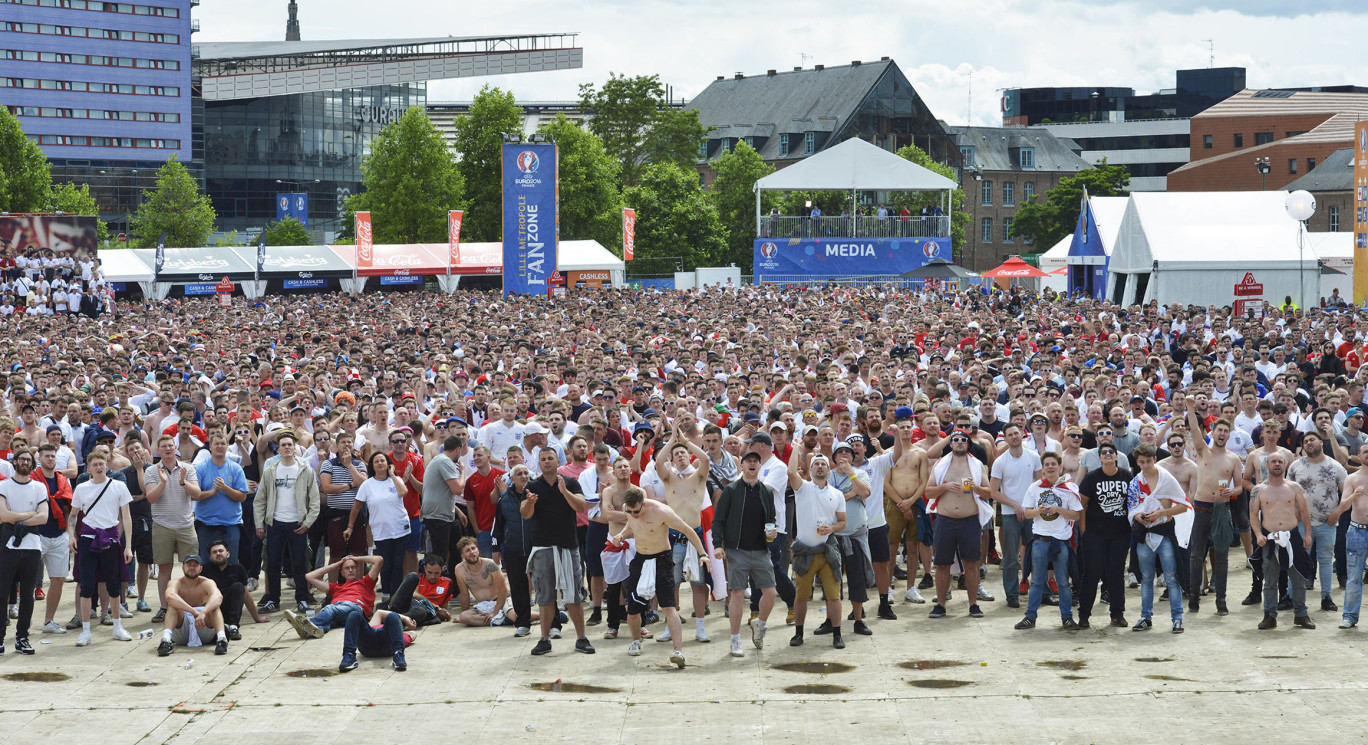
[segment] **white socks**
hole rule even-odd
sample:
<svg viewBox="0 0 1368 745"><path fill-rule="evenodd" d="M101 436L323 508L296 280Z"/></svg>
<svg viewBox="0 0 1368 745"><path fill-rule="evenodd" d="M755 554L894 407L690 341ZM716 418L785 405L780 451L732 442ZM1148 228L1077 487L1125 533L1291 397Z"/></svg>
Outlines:
<svg viewBox="0 0 1368 745"><path fill-rule="evenodd" d="M162 637L164 642L172 642L173 636L172 630L168 629L164 629Z"/></svg>

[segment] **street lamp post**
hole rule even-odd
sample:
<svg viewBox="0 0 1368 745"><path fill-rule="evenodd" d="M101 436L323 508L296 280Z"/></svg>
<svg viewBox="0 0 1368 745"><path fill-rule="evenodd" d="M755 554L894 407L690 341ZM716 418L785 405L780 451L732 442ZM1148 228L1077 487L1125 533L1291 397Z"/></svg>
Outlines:
<svg viewBox="0 0 1368 745"><path fill-rule="evenodd" d="M1289 216L1297 221L1299 258L1298 266L1300 285L1300 296L1299 301L1304 315L1306 313L1305 298L1304 243L1305 223L1314 214L1316 207L1316 201L1312 194L1304 190L1300 190L1289 193L1285 201L1285 208Z"/></svg>
<svg viewBox="0 0 1368 745"><path fill-rule="evenodd" d="M1271 170L1271 163L1268 155L1261 158L1257 156L1255 160L1256 170L1261 174L1262 180L1262 190L1266 190L1267 175Z"/></svg>

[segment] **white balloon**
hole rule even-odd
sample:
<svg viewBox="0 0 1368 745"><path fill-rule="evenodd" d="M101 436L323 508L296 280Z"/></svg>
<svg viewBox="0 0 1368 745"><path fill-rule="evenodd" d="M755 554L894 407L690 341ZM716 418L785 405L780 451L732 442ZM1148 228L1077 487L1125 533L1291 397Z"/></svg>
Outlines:
<svg viewBox="0 0 1368 745"><path fill-rule="evenodd" d="M1290 193L1285 200L1285 207L1290 217L1300 222L1308 220L1316 210L1316 200L1312 194L1304 190L1299 190Z"/></svg>

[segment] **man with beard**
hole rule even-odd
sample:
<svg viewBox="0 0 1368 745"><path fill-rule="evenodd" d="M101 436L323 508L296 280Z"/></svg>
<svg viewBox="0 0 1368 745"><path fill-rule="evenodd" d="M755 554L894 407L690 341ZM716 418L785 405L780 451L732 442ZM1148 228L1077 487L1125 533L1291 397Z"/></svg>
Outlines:
<svg viewBox="0 0 1368 745"><path fill-rule="evenodd" d="M929 512L935 513L933 544L937 601L930 614L930 618L943 618L946 613L945 604L948 597L951 567L957 559L962 565L970 604L969 615L980 619L984 614L977 604L981 553L981 527L984 513L992 510L978 499L992 499L1016 509L1017 503L993 490L989 482L989 474L983 463L969 453L969 433L956 428L949 436L951 452L939 459L932 469L926 492Z"/></svg>
<svg viewBox="0 0 1368 745"><path fill-rule="evenodd" d="M493 560L482 557L476 540L466 535L457 542L456 549L461 558L453 571L458 587L458 599L461 611L455 622L470 626L499 626L511 621L506 620L509 592L507 581Z"/></svg>
<svg viewBox="0 0 1368 745"><path fill-rule="evenodd" d="M1300 485L1285 481L1286 457L1281 453L1273 453L1267 457L1268 481L1254 488L1250 508L1250 520L1255 539L1260 548L1264 569L1264 617L1258 625L1259 630L1275 629L1280 589L1279 572L1285 570L1291 586L1295 626L1314 630L1305 601L1306 582L1299 567L1309 564L1308 552L1312 542L1310 527L1311 518L1306 498Z"/></svg>
<svg viewBox="0 0 1368 745"><path fill-rule="evenodd" d="M685 412L676 421L670 437L664 447L656 453L655 468L666 488L666 503L689 526L701 543L703 538L701 512L705 503L711 504L706 488L710 462L708 455L688 438L694 432L695 422L691 414ZM699 556L690 555L688 548L695 543L681 532L675 531L670 533L676 573L675 587L687 579L692 589L696 640L702 644L711 641L704 627L704 618L708 603L708 589L705 576L699 569ZM656 638L658 642L670 641L673 632L668 631ZM690 454L697 460L693 466L689 461ZM662 459L662 454L670 459L668 463Z"/></svg>
<svg viewBox="0 0 1368 745"><path fill-rule="evenodd" d="M1293 462L1287 471L1286 477L1302 487L1311 516L1311 532L1315 547L1315 560L1318 565L1321 585L1321 611L1339 611L1331 598L1334 552L1337 526L1326 519L1338 504L1348 473L1340 463L1325 453L1327 439L1333 442L1333 435L1326 436L1316 429L1303 434L1302 446L1305 455Z"/></svg>
<svg viewBox="0 0 1368 745"><path fill-rule="evenodd" d="M176 644L195 648L214 640L216 656L227 654L228 643L221 606L224 597L214 582L202 576L202 562L197 554L189 554L183 558L182 576L171 581L166 592L168 607L162 639L156 651L162 658L172 653Z"/></svg>
<svg viewBox="0 0 1368 745"><path fill-rule="evenodd" d="M239 563L230 561L230 551L221 539L210 542L210 565L202 567L202 576L214 582L224 599L220 607L223 617L227 636L230 641L236 641L242 639L239 628L242 611L245 606L255 623L266 623L268 619L258 611L250 592L246 587L246 571Z"/></svg>
<svg viewBox="0 0 1368 745"><path fill-rule="evenodd" d="M1118 452L1113 444L1098 446L1102 467L1088 473L1079 489L1084 505L1084 513L1079 522L1080 566L1080 600L1078 625L1085 629L1090 627L1090 619L1097 591L1098 581L1102 582L1110 607L1111 625L1123 628L1128 625L1125 618L1124 573L1132 533L1126 514L1126 493L1133 476L1130 471L1117 468Z"/></svg>
<svg viewBox="0 0 1368 745"><path fill-rule="evenodd" d="M1189 547L1191 555L1188 610L1192 613L1198 612L1202 587L1202 575L1209 544L1213 549L1211 586L1216 595L1217 615L1227 614L1226 587L1229 548L1233 537L1234 526L1229 510L1229 502L1240 495L1240 486L1237 480L1241 473L1240 459L1225 448L1232 426L1227 420L1219 419L1211 425L1211 445L1205 443L1194 397L1187 401L1188 428L1193 434L1193 442L1196 452L1195 464L1197 477L1192 488L1180 481L1192 501L1194 513ZM1179 478L1180 464L1185 460L1181 451L1165 460L1169 471Z"/></svg>

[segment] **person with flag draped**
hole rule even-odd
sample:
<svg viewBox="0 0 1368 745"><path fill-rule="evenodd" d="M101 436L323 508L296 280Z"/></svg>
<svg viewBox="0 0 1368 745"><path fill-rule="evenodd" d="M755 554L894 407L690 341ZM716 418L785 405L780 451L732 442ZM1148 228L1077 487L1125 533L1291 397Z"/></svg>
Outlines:
<svg viewBox="0 0 1368 745"><path fill-rule="evenodd" d="M1014 627L1019 630L1035 628L1038 610L1046 593L1046 570L1052 568L1058 580L1059 605L1064 630L1075 630L1080 627L1073 618L1072 594L1068 582L1073 524L1082 516L1083 506L1078 488L1063 471L1062 458L1057 452L1049 451L1041 455L1043 478L1027 489L1021 503L1021 517L1032 520L1032 563L1034 568L1025 617Z"/></svg>
<svg viewBox="0 0 1368 745"><path fill-rule="evenodd" d="M1133 627L1133 632L1152 629L1154 564L1156 556L1160 561L1169 598L1173 634L1183 633L1183 604L1178 579L1177 541L1174 529L1174 517L1190 509L1187 498L1175 477L1167 471L1157 467L1156 451L1153 446L1141 443L1132 453L1138 473L1132 480L1127 493L1127 515L1134 528L1134 537L1141 570L1141 617Z"/></svg>

